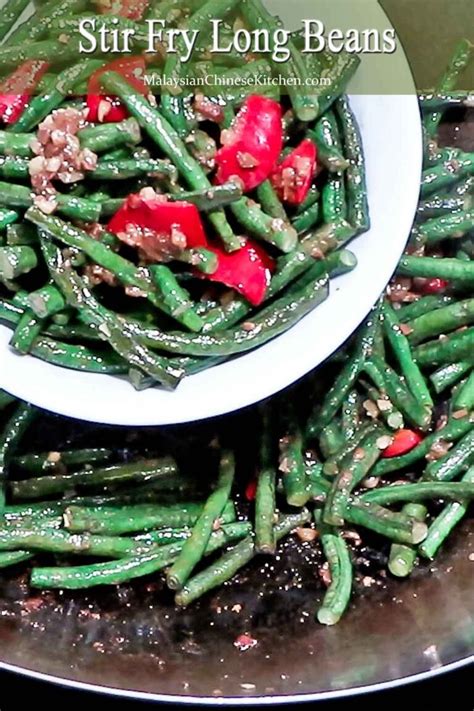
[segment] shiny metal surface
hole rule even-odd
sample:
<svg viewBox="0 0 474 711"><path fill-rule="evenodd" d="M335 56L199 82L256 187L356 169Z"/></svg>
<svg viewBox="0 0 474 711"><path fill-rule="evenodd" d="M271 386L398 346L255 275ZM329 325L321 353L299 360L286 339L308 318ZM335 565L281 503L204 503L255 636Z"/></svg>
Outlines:
<svg viewBox="0 0 474 711"><path fill-rule="evenodd" d="M437 562L419 570L410 581L390 581L386 589L368 589L366 594L355 601L349 614L335 628L322 628L309 617L302 622L294 616L299 604L264 614L252 633L260 642L255 648L243 653L233 647L233 638L222 629L214 636L203 628L197 634L198 647L194 650L183 645L164 661L157 655L116 652L103 653L100 644L82 639L73 643L67 629L74 626L74 607L70 615L55 616L54 610L42 623L0 622L0 666L71 685L124 695L185 703L261 703L290 702L350 695L420 679L472 661L474 657L474 598L473 594L474 556L474 524L466 523ZM141 620L142 629L163 629L155 609Z"/></svg>

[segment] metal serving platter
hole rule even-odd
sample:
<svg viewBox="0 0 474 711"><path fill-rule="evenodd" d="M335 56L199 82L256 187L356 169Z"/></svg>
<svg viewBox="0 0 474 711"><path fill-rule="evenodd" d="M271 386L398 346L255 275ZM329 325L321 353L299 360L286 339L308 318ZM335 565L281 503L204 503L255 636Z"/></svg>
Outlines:
<svg viewBox="0 0 474 711"><path fill-rule="evenodd" d="M97 598L91 600L89 611L80 608L83 602L71 597L57 598L37 607L35 600L29 602L29 613L0 621L0 667L25 675L74 687L131 697L170 702L212 704L277 703L325 699L387 688L430 676L474 661L474 598L472 594L474 566L474 525L470 523L460 530L439 560L428 569L420 569L411 581L392 581L383 589L370 589L356 600L349 614L335 628L321 628L312 617L319 593L310 594L307 582L301 587L289 571L282 587L278 560L271 577L265 583L265 570L256 572L262 579L263 598L255 594L252 576L224 592L218 601L182 614L178 623L166 605L151 608L145 595L138 601L132 590L124 589L119 593L108 593L102 604L107 613L99 620L95 617ZM235 605L250 611L253 619L252 636L258 640L257 646L243 653L232 645L237 633L245 623ZM18 583L10 583L10 588L3 586L2 599L12 597L12 607L18 604ZM284 550L281 564L285 568L291 551Z"/></svg>

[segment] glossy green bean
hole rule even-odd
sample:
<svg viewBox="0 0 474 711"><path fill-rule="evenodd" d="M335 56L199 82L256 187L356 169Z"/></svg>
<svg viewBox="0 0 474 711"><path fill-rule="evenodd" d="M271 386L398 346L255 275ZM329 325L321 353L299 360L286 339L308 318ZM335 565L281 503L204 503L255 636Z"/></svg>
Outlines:
<svg viewBox="0 0 474 711"><path fill-rule="evenodd" d="M168 571L166 577L168 586L174 590L181 590L204 554L212 535L216 521L220 518L229 499L234 478L235 466L234 455L230 452L226 452L221 456L219 477L215 489L211 494L204 505L203 510L194 526L190 537L185 543L178 557Z"/></svg>

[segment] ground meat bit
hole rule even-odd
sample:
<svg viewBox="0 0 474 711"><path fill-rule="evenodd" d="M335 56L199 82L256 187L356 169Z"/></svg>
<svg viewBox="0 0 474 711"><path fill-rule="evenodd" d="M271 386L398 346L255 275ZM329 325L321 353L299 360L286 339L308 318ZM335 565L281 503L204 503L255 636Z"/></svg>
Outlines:
<svg viewBox="0 0 474 711"><path fill-rule="evenodd" d="M387 448L392 444L394 438L389 435L384 435L380 437L376 440L376 442L377 448L383 450Z"/></svg>
<svg viewBox="0 0 474 711"><path fill-rule="evenodd" d="M375 476L369 476L362 480L361 485L363 488L368 489L372 489L377 487L380 482L380 478Z"/></svg>
<svg viewBox="0 0 474 711"><path fill-rule="evenodd" d="M258 644L258 641L249 635L244 633L238 636L234 642L234 646L240 650L238 651L246 651L254 647Z"/></svg>
<svg viewBox="0 0 474 711"><path fill-rule="evenodd" d="M452 413L452 418L455 419L461 419L468 415L469 414L467 408L463 408Z"/></svg>
<svg viewBox="0 0 474 711"><path fill-rule="evenodd" d="M235 299L235 295L233 291L230 290L225 292L220 296L219 300L221 305L225 307L226 306L230 305Z"/></svg>
<svg viewBox="0 0 474 711"><path fill-rule="evenodd" d="M35 206L45 214L52 214L56 211L58 204L53 195L47 196L39 195L34 197L33 202Z"/></svg>
<svg viewBox="0 0 474 711"><path fill-rule="evenodd" d="M231 129L225 129L221 131L220 141L223 146L232 145L235 141L235 134L233 130Z"/></svg>
<svg viewBox="0 0 474 711"><path fill-rule="evenodd" d="M389 412L393 409L393 405L391 401L388 399L381 398L376 401L376 404L378 408L381 412Z"/></svg>
<svg viewBox="0 0 474 711"><path fill-rule="evenodd" d="M104 225L97 223L91 223L84 225L84 231L86 231L89 236L96 240L100 241L105 231Z"/></svg>
<svg viewBox="0 0 474 711"><path fill-rule="evenodd" d="M195 97L194 102L194 109L203 119L212 121L218 123L222 122L224 118L224 112L223 107L216 102L202 94L198 93Z"/></svg>
<svg viewBox="0 0 474 711"><path fill-rule="evenodd" d="M215 162L217 151L216 140L198 128L188 135L185 140L190 152L197 161L208 170L212 170L215 166Z"/></svg>
<svg viewBox="0 0 474 711"><path fill-rule="evenodd" d="M238 151L237 154L237 161L242 169L249 169L256 168L260 163L257 158L248 152Z"/></svg>
<svg viewBox="0 0 474 711"><path fill-rule="evenodd" d="M447 424L448 422L448 417L445 413L438 418L438 419L436 423L436 428L435 426L436 431L442 430Z"/></svg>
<svg viewBox="0 0 474 711"><path fill-rule="evenodd" d="M364 459L365 455L365 450L361 447L357 447L354 452L353 455L353 460L356 461L360 461Z"/></svg>
<svg viewBox="0 0 474 711"><path fill-rule="evenodd" d="M117 280L114 274L108 270L98 265L94 264L92 265L87 265L84 270L85 274L89 279L92 285L97 285L101 283L105 283L109 286L117 286Z"/></svg>
<svg viewBox="0 0 474 711"><path fill-rule="evenodd" d="M342 537L346 540L350 541L353 545L357 547L361 545L362 544L362 540L360 534L356 531L351 530L347 530L342 532Z"/></svg>
<svg viewBox="0 0 474 711"><path fill-rule="evenodd" d="M395 277L387 288L387 296L392 303L409 302L416 300L416 295L412 291L412 279L405 277Z"/></svg>
<svg viewBox="0 0 474 711"><path fill-rule="evenodd" d="M166 233L160 233L147 227L143 228L131 223L126 225L126 232L118 232L117 237L124 243L139 250L141 260L145 263L150 261L155 262L169 262L178 257L183 250L174 244L171 236Z"/></svg>
<svg viewBox="0 0 474 711"><path fill-rule="evenodd" d="M132 286L126 286L125 289L125 294L130 297L135 298L144 298L146 297L146 293L138 287Z"/></svg>
<svg viewBox="0 0 474 711"><path fill-rule="evenodd" d="M368 399L363 402L363 407L369 417L375 419L379 416L379 411L377 406L372 400Z"/></svg>
<svg viewBox="0 0 474 711"><path fill-rule="evenodd" d="M304 156L296 156L293 166L289 166L283 169L280 175L276 175L274 178L275 185L281 193L283 201L293 200L299 188L303 187L308 175L312 170L312 163L310 159Z"/></svg>
<svg viewBox="0 0 474 711"><path fill-rule="evenodd" d="M84 125L85 121L85 112L71 108L55 110L39 125L36 138L32 141L31 146L34 155L29 164L29 173L33 190L40 199L35 200L35 205L45 213L50 214L57 208L55 197L57 193L53 183L56 179L65 184L72 184L83 179L85 172L95 170L97 163L97 155L87 148L81 149L80 142L77 134Z"/></svg>
<svg viewBox="0 0 474 711"><path fill-rule="evenodd" d="M408 336L412 333L413 333L413 328L408 325L409 324L400 324L400 331L401 331L403 335Z"/></svg>
<svg viewBox="0 0 474 711"><path fill-rule="evenodd" d="M312 528L302 527L298 527L295 532L299 539L304 542L311 542L315 540L318 536L318 532Z"/></svg>
<svg viewBox="0 0 474 711"><path fill-rule="evenodd" d="M173 226L171 230L171 243L177 248L184 251L187 247L187 239L185 234L177 227Z"/></svg>
<svg viewBox="0 0 474 711"><path fill-rule="evenodd" d="M320 567L319 571L319 575L323 583L328 588L332 581L332 577L331 572L329 568L329 564L326 562Z"/></svg>
<svg viewBox="0 0 474 711"><path fill-rule="evenodd" d="M241 327L244 331L249 332L253 331L256 327L256 326L253 322L247 321L245 322L243 322Z"/></svg>
<svg viewBox="0 0 474 711"><path fill-rule="evenodd" d="M434 443L429 451L426 456L426 461L435 461L441 459L449 450L453 446L452 443L442 439L439 439Z"/></svg>

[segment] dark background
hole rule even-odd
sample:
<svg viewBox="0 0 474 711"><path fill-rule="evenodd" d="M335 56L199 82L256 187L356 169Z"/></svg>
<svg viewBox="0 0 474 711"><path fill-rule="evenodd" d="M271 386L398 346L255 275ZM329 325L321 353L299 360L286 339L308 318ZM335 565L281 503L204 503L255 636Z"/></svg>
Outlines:
<svg viewBox="0 0 474 711"><path fill-rule="evenodd" d="M346 711L350 711L364 707L364 711L380 711L387 702L402 710L404 705L411 710L418 706L422 709L436 709L442 704L448 704L451 699L456 711L472 711L474 704L472 689L472 666L462 670L442 675L431 681L414 684L385 692L374 693L349 699L341 699L329 702L318 702L318 711L334 711L342 708ZM81 707L86 704L88 711L127 711L145 709L145 702L129 701L107 696L74 691L51 685L19 678L9 674L0 673L0 711L15 711L27 705L40 703L42 708L47 708L51 710L66 709L72 703ZM295 704L284 708L298 708ZM308 704L298 706L307 709Z"/></svg>

